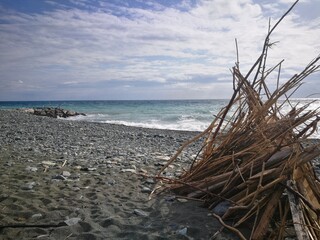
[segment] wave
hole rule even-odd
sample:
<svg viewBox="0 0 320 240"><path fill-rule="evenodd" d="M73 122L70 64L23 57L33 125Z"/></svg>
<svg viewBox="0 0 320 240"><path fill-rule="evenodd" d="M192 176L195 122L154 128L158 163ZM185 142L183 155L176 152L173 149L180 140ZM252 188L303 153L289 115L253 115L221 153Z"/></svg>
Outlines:
<svg viewBox="0 0 320 240"><path fill-rule="evenodd" d="M184 131L202 131L208 127L211 121L206 122L202 121L198 121L198 120L189 116L187 117L182 117L178 119L174 119L177 121L163 121L156 119L151 119L144 121L137 121L115 120L107 120L105 115L101 114L90 114L86 116L77 116L68 118L68 120L80 121L97 122L115 124L130 126L137 127L157 129L179 130Z"/></svg>
<svg viewBox="0 0 320 240"><path fill-rule="evenodd" d="M111 110L99 109L92 109L97 112L92 112L85 116L79 116L68 118L71 120L79 120L84 121L117 124L138 127L158 129L180 130L187 131L204 131L211 123L220 109L217 105L202 107L204 106L194 106L191 108L183 108L180 106L175 108L171 106L166 108L163 106L152 107L147 108L137 107L130 109L126 107L117 106ZM311 103L305 111L318 109L320 105L320 99L307 99L303 100L299 99L296 100L292 100L290 106L287 102L281 107L280 114L285 114L294 106L299 107L307 103ZM309 138L316 138L320 139L320 132L316 132ZM232 108L230 113L227 118L232 116Z"/></svg>

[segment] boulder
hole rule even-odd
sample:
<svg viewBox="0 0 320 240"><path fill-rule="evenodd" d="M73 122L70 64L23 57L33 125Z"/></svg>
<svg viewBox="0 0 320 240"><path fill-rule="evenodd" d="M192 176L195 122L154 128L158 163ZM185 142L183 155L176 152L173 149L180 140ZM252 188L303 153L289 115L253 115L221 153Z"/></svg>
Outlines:
<svg viewBox="0 0 320 240"><path fill-rule="evenodd" d="M42 108L35 108L33 109L33 113L34 115L45 116L55 118L61 117L62 118L66 118L68 117L81 115L85 116L85 114L84 113L80 113L73 111L57 108L44 107ZM31 111L30 113L32 113Z"/></svg>

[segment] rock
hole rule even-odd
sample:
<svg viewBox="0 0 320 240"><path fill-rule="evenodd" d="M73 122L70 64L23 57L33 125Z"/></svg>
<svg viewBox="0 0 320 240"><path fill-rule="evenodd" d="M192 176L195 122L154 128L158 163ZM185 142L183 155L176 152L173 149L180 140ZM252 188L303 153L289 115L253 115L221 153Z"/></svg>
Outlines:
<svg viewBox="0 0 320 240"><path fill-rule="evenodd" d="M177 231L176 233L179 235L187 236L187 228L185 228L187 227L183 228Z"/></svg>
<svg viewBox="0 0 320 240"><path fill-rule="evenodd" d="M227 201L223 201L219 203L213 210L214 213L220 216L224 215L224 213L228 210L231 205L231 203Z"/></svg>
<svg viewBox="0 0 320 240"><path fill-rule="evenodd" d="M115 185L116 181L113 179L110 180L109 181L108 179L107 184L112 186Z"/></svg>
<svg viewBox="0 0 320 240"><path fill-rule="evenodd" d="M142 168L140 168L140 172L145 173L149 172L148 171Z"/></svg>
<svg viewBox="0 0 320 240"><path fill-rule="evenodd" d="M113 161L117 162L121 162L123 159L124 158L115 157L114 156Z"/></svg>
<svg viewBox="0 0 320 240"><path fill-rule="evenodd" d="M84 171L96 171L97 169L98 168L90 167L81 167L81 169L79 170Z"/></svg>
<svg viewBox="0 0 320 240"><path fill-rule="evenodd" d="M179 202L183 203L188 202L188 200L183 198L177 198L176 200Z"/></svg>
<svg viewBox="0 0 320 240"><path fill-rule="evenodd" d="M61 175L56 175L52 176L52 179L57 180L66 180L67 178L65 176Z"/></svg>
<svg viewBox="0 0 320 240"><path fill-rule="evenodd" d="M8 162L7 162L3 165L6 167L11 167L12 165L12 163Z"/></svg>
<svg viewBox="0 0 320 240"><path fill-rule="evenodd" d="M81 222L81 218L80 218L74 217L76 218L71 218L64 221L68 226L71 226L76 225L80 220Z"/></svg>
<svg viewBox="0 0 320 240"><path fill-rule="evenodd" d="M81 189L78 187L72 187L71 189L76 192L80 191Z"/></svg>
<svg viewBox="0 0 320 240"><path fill-rule="evenodd" d="M59 108L52 108L49 107L45 108L35 108L34 107L33 112L29 112L35 115L41 116L45 116L49 117L56 118L60 117L65 118L73 116L79 116L77 115L87 116L83 113L80 113L73 111L63 109Z"/></svg>
<svg viewBox="0 0 320 240"><path fill-rule="evenodd" d="M7 194L1 194L0 197L0 202L8 198L10 196Z"/></svg>
<svg viewBox="0 0 320 240"><path fill-rule="evenodd" d="M136 170L134 169L121 169L121 172L124 173L128 172L135 173L136 173Z"/></svg>
<svg viewBox="0 0 320 240"><path fill-rule="evenodd" d="M48 166L54 166L57 164L55 162L49 161L42 161L42 164Z"/></svg>
<svg viewBox="0 0 320 240"><path fill-rule="evenodd" d="M63 171L62 174L64 177L70 177L71 175L71 173L67 171Z"/></svg>
<svg viewBox="0 0 320 240"><path fill-rule="evenodd" d="M134 214L138 215L139 216L147 217L149 214L146 212L142 210L138 209L134 209Z"/></svg>
<svg viewBox="0 0 320 240"><path fill-rule="evenodd" d="M36 172L38 169L36 167L32 167L28 166L26 167L26 171L32 172Z"/></svg>
<svg viewBox="0 0 320 240"><path fill-rule="evenodd" d="M170 202L174 201L176 197L173 195L171 196L166 196L165 199L166 201Z"/></svg>
<svg viewBox="0 0 320 240"><path fill-rule="evenodd" d="M171 158L169 156L159 155L160 156L156 156L157 161L158 160L161 160L163 163L163 161L167 161Z"/></svg>
<svg viewBox="0 0 320 240"><path fill-rule="evenodd" d="M35 182L28 182L30 183L26 183L26 184L21 186L21 189L24 190L32 190L33 188L36 184Z"/></svg>
<svg viewBox="0 0 320 240"><path fill-rule="evenodd" d="M146 179L145 183L150 184L155 184L156 183L154 179L150 178Z"/></svg>
<svg viewBox="0 0 320 240"><path fill-rule="evenodd" d="M150 193L153 191L151 189L147 187L143 187L141 191L143 193Z"/></svg>
<svg viewBox="0 0 320 240"><path fill-rule="evenodd" d="M34 214L30 217L33 219L37 218L41 218L43 215L40 213L36 214Z"/></svg>
<svg viewBox="0 0 320 240"><path fill-rule="evenodd" d="M30 108L25 108L27 109L23 109L21 110L27 113L34 114L34 109Z"/></svg>

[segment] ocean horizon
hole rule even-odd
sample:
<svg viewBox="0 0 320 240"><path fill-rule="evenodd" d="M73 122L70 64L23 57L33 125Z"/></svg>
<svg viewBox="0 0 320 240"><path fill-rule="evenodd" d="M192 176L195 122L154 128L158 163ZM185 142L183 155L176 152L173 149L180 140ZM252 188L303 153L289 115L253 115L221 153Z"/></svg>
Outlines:
<svg viewBox="0 0 320 240"><path fill-rule="evenodd" d="M38 101L0 101L0 109L14 109L25 108L48 107L57 107L78 112L85 113L87 116L81 116L71 117L65 120L76 121L82 121L106 123L118 124L137 127L174 130L193 131L202 131L206 129L214 119L216 114L229 103L229 99L180 99L178 100L70 100ZM320 109L320 99L316 98L302 98L300 99L290 99L291 103L295 105L304 104L312 102L307 110ZM311 138L320 138L320 134L316 132ZM290 105L284 108L290 109Z"/></svg>

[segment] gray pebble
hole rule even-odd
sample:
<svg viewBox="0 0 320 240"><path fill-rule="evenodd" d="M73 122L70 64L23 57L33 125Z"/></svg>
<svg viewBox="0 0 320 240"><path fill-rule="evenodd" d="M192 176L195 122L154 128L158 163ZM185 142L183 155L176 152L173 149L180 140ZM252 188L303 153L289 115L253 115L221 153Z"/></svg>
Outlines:
<svg viewBox="0 0 320 240"><path fill-rule="evenodd" d="M143 193L151 193L152 192L150 188L146 187L143 187L141 191Z"/></svg>
<svg viewBox="0 0 320 240"><path fill-rule="evenodd" d="M151 178L147 178L149 179L146 179L145 183L150 184L155 184L155 180Z"/></svg>
<svg viewBox="0 0 320 240"><path fill-rule="evenodd" d="M35 218L41 218L43 215L40 213L36 214L34 214L30 217L34 219Z"/></svg>
<svg viewBox="0 0 320 240"><path fill-rule="evenodd" d="M70 177L71 175L72 174L68 171L63 171L62 175L65 177Z"/></svg>
<svg viewBox="0 0 320 240"><path fill-rule="evenodd" d="M134 169L121 169L121 172L124 173L128 172L132 173L136 173L136 170Z"/></svg>
<svg viewBox="0 0 320 240"><path fill-rule="evenodd" d="M68 226L71 226L76 225L80 220L81 222L81 218L80 218L74 217L76 218L71 218L64 221Z"/></svg>
<svg viewBox="0 0 320 240"><path fill-rule="evenodd" d="M33 172L37 172L38 169L36 167L32 167L28 166L26 167L26 171Z"/></svg>
<svg viewBox="0 0 320 240"><path fill-rule="evenodd" d="M27 183L25 185L21 186L21 189L24 190L32 190L33 188L36 184L35 182L31 182Z"/></svg>
<svg viewBox="0 0 320 240"><path fill-rule="evenodd" d="M67 178L65 176L61 175L56 175L52 176L52 179L57 180L66 180Z"/></svg>
<svg viewBox="0 0 320 240"><path fill-rule="evenodd" d="M147 217L149 214L146 212L142 210L138 209L134 209L134 214L138 215L139 216Z"/></svg>

